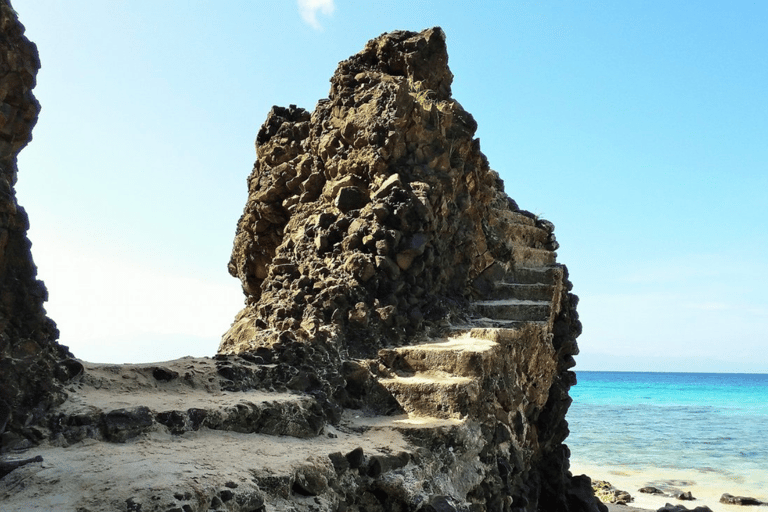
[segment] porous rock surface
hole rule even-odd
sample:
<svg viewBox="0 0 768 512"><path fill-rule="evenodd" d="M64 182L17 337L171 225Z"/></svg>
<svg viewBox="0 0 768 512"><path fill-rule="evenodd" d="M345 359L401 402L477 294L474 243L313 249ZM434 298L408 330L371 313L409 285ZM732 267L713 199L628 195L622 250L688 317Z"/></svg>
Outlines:
<svg viewBox="0 0 768 512"><path fill-rule="evenodd" d="M4 141L3 176L10 175L2 241L21 234L14 257L3 259L2 277L16 271L8 289L18 294L6 300L4 281L2 310L3 407L12 412L0 454L0 502L3 510L244 511L605 511L594 497L589 478L569 473L566 414L580 326L566 268L556 262L553 225L517 208L480 151L473 118L451 96L445 37L441 29L383 34L337 68L328 100L321 100L312 114L298 107L273 108L257 136L257 163L249 179L249 199L238 227L229 269L242 281L246 302L213 358L188 358L139 366L81 363L55 342L56 329L43 310L44 288L35 278L22 216L12 194L16 154L27 140L38 108L30 94L38 61L6 0L2 0L4 42L15 41L11 50L32 59L6 67L25 79L1 83L25 84L4 95L27 124Z"/></svg>
<svg viewBox="0 0 768 512"><path fill-rule="evenodd" d="M441 477L432 491L403 487L381 499L376 510L417 510L436 495L444 496L452 510L597 510L588 481L569 474L566 420L577 336L581 329L566 268L556 263L554 225L522 210L505 194L500 176L491 169L475 137L476 121L452 96L444 31L435 27L419 33L396 31L370 41L363 51L342 62L331 79L331 92L311 113L295 106L273 108L257 136L257 161L248 181L249 197L238 226L229 270L241 280L247 303L220 344L221 354L248 354L264 364L277 364L284 372L284 387L311 394L332 407L354 408L385 416L402 413L414 417L460 421L447 435L428 428L409 433L414 446L428 448ZM443 457L463 458L463 473L450 472ZM347 496L339 497L346 506L359 506Z"/></svg>

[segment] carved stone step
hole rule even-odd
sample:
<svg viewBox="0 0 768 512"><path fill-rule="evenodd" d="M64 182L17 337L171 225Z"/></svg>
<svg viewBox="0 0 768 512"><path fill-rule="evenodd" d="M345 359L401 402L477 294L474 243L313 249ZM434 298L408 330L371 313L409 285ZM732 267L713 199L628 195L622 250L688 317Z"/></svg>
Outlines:
<svg viewBox="0 0 768 512"><path fill-rule="evenodd" d="M516 264L527 267L542 267L554 264L557 256L556 252L544 249L537 249L522 245L513 244L512 250L513 252L513 260Z"/></svg>
<svg viewBox="0 0 768 512"><path fill-rule="evenodd" d="M508 298L524 300L549 301L553 299L555 289L554 285L537 283L529 284L512 283L504 282L499 282L487 298L490 299L503 299Z"/></svg>
<svg viewBox="0 0 768 512"><path fill-rule="evenodd" d="M323 411L311 397L290 394L255 391L211 394L206 392L182 394L154 392L116 394L113 389L99 390L87 388L70 394L69 398L50 416L49 425L53 433L68 443L74 443L86 438L117 442L122 442L149 432L166 430L176 435L204 428L244 433L259 433L273 435L285 435L300 438L309 438L318 435L325 424Z"/></svg>
<svg viewBox="0 0 768 512"><path fill-rule="evenodd" d="M550 241L550 233L540 228L533 225L514 223L516 224L509 224L504 227L505 234L516 244L532 247L542 247Z"/></svg>
<svg viewBox="0 0 768 512"><path fill-rule="evenodd" d="M551 305L551 301L542 301L511 299L500 299L496 300L477 301L472 303L473 310L483 317L489 318L495 320L539 321L547 321L550 315Z"/></svg>
<svg viewBox="0 0 768 512"><path fill-rule="evenodd" d="M530 325L543 328L548 325L548 321L530 321L508 320L493 319L485 317L475 317L470 319L467 324L459 324L451 326L451 331L457 336L467 334L477 337L479 337L473 334L478 329L482 330L489 329L519 330L519 329Z"/></svg>
<svg viewBox="0 0 768 512"><path fill-rule="evenodd" d="M478 327L471 329L468 333L470 336L491 341L501 345L506 345L520 343L528 343L532 340L547 340L551 338L551 334L548 334L547 322L515 322L514 326L502 327Z"/></svg>
<svg viewBox="0 0 768 512"><path fill-rule="evenodd" d="M513 270L508 272L503 281L508 283L527 284L555 284L561 277L563 272L561 268L556 266L546 267L533 267L520 264Z"/></svg>
<svg viewBox="0 0 768 512"><path fill-rule="evenodd" d="M340 426L355 430L373 431L392 430L402 431L421 430L438 430L447 429L464 424L465 420L457 418L440 418L432 416L409 414L386 416L366 414L362 411L351 409L345 409L340 422Z"/></svg>
<svg viewBox="0 0 768 512"><path fill-rule="evenodd" d="M389 390L409 415L420 415L441 418L460 418L469 414L477 408L480 395L480 385L475 379L457 376L438 371L418 372L409 376L396 376L379 380L380 384Z"/></svg>
<svg viewBox="0 0 768 512"><path fill-rule="evenodd" d="M510 223L522 224L526 225L535 226L535 220L521 213L512 211L500 210L500 217L504 220Z"/></svg>
<svg viewBox="0 0 768 512"><path fill-rule="evenodd" d="M431 370L437 370L465 377L479 377L486 374L495 357L494 352L499 345L488 340L476 338L467 333L458 336L422 344L381 350L379 354L379 360L386 366L395 371L425 372Z"/></svg>

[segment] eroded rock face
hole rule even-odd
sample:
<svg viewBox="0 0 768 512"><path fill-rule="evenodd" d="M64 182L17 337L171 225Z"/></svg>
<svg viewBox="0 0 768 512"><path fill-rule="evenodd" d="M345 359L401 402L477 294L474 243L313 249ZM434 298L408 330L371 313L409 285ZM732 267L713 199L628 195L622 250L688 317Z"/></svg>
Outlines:
<svg viewBox="0 0 768 512"><path fill-rule="evenodd" d="M396 31L370 41L362 52L342 62L331 79L331 92L311 113L295 106L273 108L257 136L257 161L248 180L249 198L238 225L229 271L242 282L247 303L221 341L220 354L243 354L270 368L270 388L308 392L332 407L352 408L387 416L395 414L461 422L448 437L426 428L408 433L412 442L437 457L421 464L438 466L447 483L431 495L401 488L389 493L402 501L381 504L383 510L430 509L424 499L442 500L474 510L598 510L588 479L573 479L568 471L567 412L580 324L566 268L556 263L554 225L522 210L505 193L499 175L491 169L474 136L477 123L452 96L444 31L435 27L420 33ZM440 458L455 452L472 478Z"/></svg>
<svg viewBox="0 0 768 512"><path fill-rule="evenodd" d="M443 31L438 28L421 33L395 32L369 42L364 51L341 63L331 82L330 98L319 102L314 114L295 107L273 108L257 137L257 161L249 180L249 200L238 226L229 272L241 280L247 305L221 343L220 352L235 353L278 345L281 350L296 341L322 346L336 357L375 355L378 349L440 326L443 320L465 309L473 280L497 260L506 263L512 259L516 206L503 192L503 184L480 151L474 119L450 95L451 80ZM541 224L546 229L520 234L536 237L535 248L554 249L551 225Z"/></svg>
<svg viewBox="0 0 768 512"><path fill-rule="evenodd" d="M26 235L29 224L25 210L16 202L14 186L17 178L17 154L31 140L31 130L37 120L39 105L31 92L40 66L36 48L24 35L24 28L19 22L8 0L0 0L0 361L0 431L4 448L36 433L26 427L41 418L49 406L65 399L59 383L79 371L67 349L56 343L58 332L53 321L47 318L43 304L48 294L43 283L36 279L36 269L31 256L30 243Z"/></svg>

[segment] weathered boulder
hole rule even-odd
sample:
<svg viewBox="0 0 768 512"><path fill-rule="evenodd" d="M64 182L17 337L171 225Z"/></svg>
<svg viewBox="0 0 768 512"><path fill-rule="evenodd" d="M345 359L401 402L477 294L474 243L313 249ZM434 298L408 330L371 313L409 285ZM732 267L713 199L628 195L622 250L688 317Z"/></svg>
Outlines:
<svg viewBox="0 0 768 512"><path fill-rule="evenodd" d="M604 503L608 503L626 505L634 500L632 497L627 491L620 490L614 487L610 482L600 480L592 481L592 487L597 498Z"/></svg>
<svg viewBox="0 0 768 512"><path fill-rule="evenodd" d="M50 406L61 402L65 397L61 384L81 372L82 368L65 347L56 343L58 331L54 322L47 317L43 304L47 299L47 291L43 283L36 279L37 270L31 256L31 244L26 235L29 225L26 213L16 200L14 187L17 179L17 154L31 139L31 131L37 119L40 106L32 94L40 64L35 45L24 36L24 30L8 0L0 0L0 369L0 451L40 437L30 426L41 419Z"/></svg>
<svg viewBox="0 0 768 512"><path fill-rule="evenodd" d="M756 506L765 505L767 504L755 498L750 497L738 496L734 496L725 492L721 497L719 501L724 504L734 505L751 506Z"/></svg>

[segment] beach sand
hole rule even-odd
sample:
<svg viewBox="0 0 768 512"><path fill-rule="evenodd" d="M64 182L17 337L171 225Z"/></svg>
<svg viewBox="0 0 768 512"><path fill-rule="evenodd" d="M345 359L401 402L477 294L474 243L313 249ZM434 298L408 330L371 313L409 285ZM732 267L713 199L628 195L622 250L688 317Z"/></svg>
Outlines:
<svg viewBox="0 0 768 512"><path fill-rule="evenodd" d="M633 512L637 509L655 511L668 503L684 506L689 509L704 505L709 507L714 512L733 512L746 510L743 506L720 504L719 499L724 492L734 495L754 497L762 501L768 501L768 496L765 496L763 475L732 475L714 470L702 471L688 469L648 468L640 471L618 466L600 466L571 460L571 472L575 475L586 474L593 480L604 480L610 482L615 488L629 492L634 500L629 506L617 505L609 505L611 512ZM678 500L671 496L662 496L639 493L638 489L647 486L654 486L668 493L690 491L696 500L690 501ZM762 506L754 510L765 510ZM751 510L755 507L745 507Z"/></svg>

